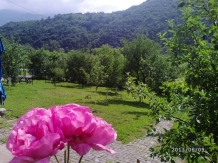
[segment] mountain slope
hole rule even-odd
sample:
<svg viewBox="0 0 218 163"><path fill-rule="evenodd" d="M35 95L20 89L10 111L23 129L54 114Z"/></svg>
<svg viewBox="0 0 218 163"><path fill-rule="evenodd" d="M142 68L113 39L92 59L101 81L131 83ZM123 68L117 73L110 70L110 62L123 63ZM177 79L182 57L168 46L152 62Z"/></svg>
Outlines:
<svg viewBox="0 0 218 163"><path fill-rule="evenodd" d="M28 13L19 11L11 10L3 9L1 10L0 11L0 26L4 25L5 24L11 22L17 22L31 20L40 20L41 18L45 18L49 16L47 15L43 15Z"/></svg>
<svg viewBox="0 0 218 163"><path fill-rule="evenodd" d="M7 37L13 36L16 40L20 40L20 43L25 44L29 44L36 48L40 48L43 47L50 50L56 50L62 47L66 51L73 49L79 49L83 48L86 49L98 47L104 44L108 44L114 47L120 46L120 39L126 39L131 40L138 34L146 34L151 39L158 41L156 34L159 32L167 30L168 26L166 20L171 19L175 19L175 23L180 21L180 13L177 9L177 3L172 0L148 0L140 5L131 7L124 11L114 12L109 14L101 12L99 13L71 14L55 15L53 19L49 17L44 20L30 21L14 23L9 23L1 27L0 28L0 33Z"/></svg>

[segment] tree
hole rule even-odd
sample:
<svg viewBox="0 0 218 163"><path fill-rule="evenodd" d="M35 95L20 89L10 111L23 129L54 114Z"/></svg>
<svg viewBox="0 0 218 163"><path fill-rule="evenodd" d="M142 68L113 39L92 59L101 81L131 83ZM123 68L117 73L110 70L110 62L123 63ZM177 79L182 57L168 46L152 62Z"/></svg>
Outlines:
<svg viewBox="0 0 218 163"><path fill-rule="evenodd" d="M94 49L93 51L93 55L97 55L99 59L101 64L102 65L106 68L104 68L105 74L107 74L107 78L105 79L105 83L104 83L106 87L116 87L120 86L121 88L124 78L124 68L126 60L125 59L123 55L121 54L120 49L117 48L113 48L108 45L103 45L102 47Z"/></svg>
<svg viewBox="0 0 218 163"><path fill-rule="evenodd" d="M174 162L173 157L185 158L190 162L198 162L199 160L203 160L212 163L218 162L218 109L218 82L218 15L218 10L217 1L213 0L181 0L179 6L182 10L182 12L184 23L175 26L172 21L169 22L171 29L168 34L166 33L160 35L171 56L171 61L175 64L187 64L186 72L183 79L172 82L168 82L164 84L163 89L167 96L167 99L159 98L152 99L153 113L158 119L159 117L174 121L176 125L174 128L164 134L158 134L161 145L157 150L152 149L153 153L153 156L158 155L162 158L163 161L169 161ZM192 149L188 152L181 151L175 152L171 149L178 148L186 150Z"/></svg>
<svg viewBox="0 0 218 163"><path fill-rule="evenodd" d="M105 72L105 66L102 65L99 56L95 56L93 55L90 57L92 65L91 70L88 71L90 72L88 72L83 69L84 72L86 76L86 78L88 82L89 83L90 83L95 86L95 108L96 106L96 95L98 87L104 84L105 82L106 77L107 79L107 74Z"/></svg>
<svg viewBox="0 0 218 163"><path fill-rule="evenodd" d="M86 79L85 75L82 70L83 69L85 69L85 67L89 66L89 61L87 59L87 54L84 53L80 51L71 50L73 51L68 52L67 67L67 77L70 78L71 82L75 82L80 84L84 84L86 83Z"/></svg>
<svg viewBox="0 0 218 163"><path fill-rule="evenodd" d="M128 72L127 75L127 79L125 87L126 87L128 95L129 94L131 93L133 98L135 98L133 99L139 98L139 102L143 102L143 98L144 100L148 94L149 90L150 91L146 84L142 83L144 82L138 82L136 85L135 80L137 78L132 77Z"/></svg>
<svg viewBox="0 0 218 163"><path fill-rule="evenodd" d="M19 69L22 68L24 68L20 66L24 64L28 65L29 61L27 53L25 50L24 46L21 45L14 41L14 39L12 38L9 40L5 40L7 39L3 38L4 45L6 50L5 51L3 55L3 61L2 59L3 69L3 78L4 76L7 80L8 77L11 77L11 81L13 85L14 84L17 82L18 82Z"/></svg>
<svg viewBox="0 0 218 163"><path fill-rule="evenodd" d="M65 78L66 70L66 58L64 54L56 52L56 51L52 52L48 52L48 61L45 63L46 75L48 78L53 80L55 87L56 85L56 81L59 81L63 79L64 76Z"/></svg>
<svg viewBox="0 0 218 163"><path fill-rule="evenodd" d="M46 76L46 65L48 61L49 51L42 49L38 50L36 50L32 53L29 53L29 58L31 62L29 66L29 68L34 70L34 76L38 79L44 79Z"/></svg>
<svg viewBox="0 0 218 163"><path fill-rule="evenodd" d="M123 45L122 52L126 58L127 60L127 64L126 71L131 73L131 75L136 77L137 81L140 81L146 84L153 90L158 92L161 85L164 81L175 78L175 75L173 72L173 68L170 68L170 64L167 61L167 60L166 56L161 55L161 48L159 44L149 39L144 36L141 36L136 39L130 42L126 41L123 41ZM170 74L174 74L174 75L170 75Z"/></svg>

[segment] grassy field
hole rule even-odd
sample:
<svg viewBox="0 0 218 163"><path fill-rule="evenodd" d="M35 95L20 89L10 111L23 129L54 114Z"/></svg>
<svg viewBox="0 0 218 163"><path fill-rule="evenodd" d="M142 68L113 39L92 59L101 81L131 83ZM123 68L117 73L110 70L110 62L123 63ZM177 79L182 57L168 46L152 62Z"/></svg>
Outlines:
<svg viewBox="0 0 218 163"><path fill-rule="evenodd" d="M67 104L68 103L77 103L77 104L89 106L95 115L100 117L112 124L117 131L118 135L118 139L124 143L130 142L131 141L142 136L146 133L146 130L153 121L148 115L149 111L147 103L139 103L133 99L132 99L131 95L128 95L125 90L115 93L113 89L109 89L108 94L108 103L105 102L105 98L106 88L102 87L99 88L96 96L97 100L96 108L94 108L94 93L95 87L88 87L80 88L79 84L74 84L65 82L56 84L56 87L48 82L42 81L34 81L33 85L24 83L19 83L15 86L10 87L4 84L6 90L7 98L4 106L7 110L7 115L4 117L7 119L13 119L18 118L28 110L31 108L41 107L45 108L49 108L50 106ZM0 128L5 127L5 123L0 123ZM88 94L89 98L85 98Z"/></svg>

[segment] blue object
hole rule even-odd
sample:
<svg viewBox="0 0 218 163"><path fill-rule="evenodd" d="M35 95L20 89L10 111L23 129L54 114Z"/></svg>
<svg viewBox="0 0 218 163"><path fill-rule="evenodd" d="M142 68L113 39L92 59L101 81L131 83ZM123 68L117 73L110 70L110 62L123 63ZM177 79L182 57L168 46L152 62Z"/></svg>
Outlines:
<svg viewBox="0 0 218 163"><path fill-rule="evenodd" d="M4 100L6 99L6 95L3 85L2 80L1 82L2 76L2 54L5 50L3 43L0 37L0 104L3 105L4 105Z"/></svg>

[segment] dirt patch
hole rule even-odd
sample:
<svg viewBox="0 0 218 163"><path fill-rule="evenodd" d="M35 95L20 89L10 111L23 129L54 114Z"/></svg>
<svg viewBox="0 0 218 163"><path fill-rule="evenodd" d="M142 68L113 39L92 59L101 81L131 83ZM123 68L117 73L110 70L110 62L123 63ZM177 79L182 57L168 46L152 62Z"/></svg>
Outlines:
<svg viewBox="0 0 218 163"><path fill-rule="evenodd" d="M4 118L0 118L0 144L2 144L6 142L8 138L8 137L11 132L13 126L17 121L17 119L11 120L5 120Z"/></svg>

